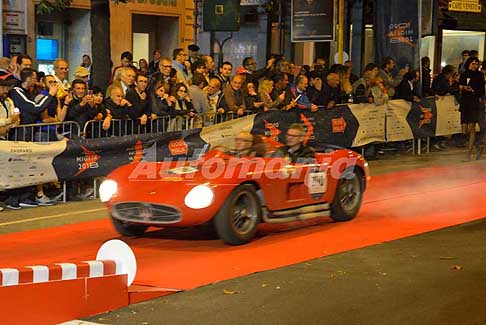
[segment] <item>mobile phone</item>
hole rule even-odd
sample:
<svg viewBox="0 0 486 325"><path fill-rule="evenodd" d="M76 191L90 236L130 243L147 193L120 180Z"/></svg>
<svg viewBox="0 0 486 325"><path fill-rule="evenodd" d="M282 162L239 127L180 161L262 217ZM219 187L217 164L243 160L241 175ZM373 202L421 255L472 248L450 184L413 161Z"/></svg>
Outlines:
<svg viewBox="0 0 486 325"><path fill-rule="evenodd" d="M93 95L93 90L88 90L88 95Z"/></svg>

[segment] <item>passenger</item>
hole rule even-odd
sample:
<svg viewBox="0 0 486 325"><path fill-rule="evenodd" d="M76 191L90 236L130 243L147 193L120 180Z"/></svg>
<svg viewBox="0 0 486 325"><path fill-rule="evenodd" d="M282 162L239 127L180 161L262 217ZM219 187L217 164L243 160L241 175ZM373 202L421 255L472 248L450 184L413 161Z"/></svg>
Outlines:
<svg viewBox="0 0 486 325"><path fill-rule="evenodd" d="M241 131L235 139L235 150L231 153L238 157L263 157L266 151L266 147L262 140L260 136L254 135L247 131Z"/></svg>
<svg viewBox="0 0 486 325"><path fill-rule="evenodd" d="M305 136L306 131L302 125L295 123L290 125L289 129L287 130L286 141L286 145L277 149L273 155L275 157L288 157L292 163L301 162L301 161L309 158L313 159L315 154L315 150L311 147L306 145L303 143Z"/></svg>

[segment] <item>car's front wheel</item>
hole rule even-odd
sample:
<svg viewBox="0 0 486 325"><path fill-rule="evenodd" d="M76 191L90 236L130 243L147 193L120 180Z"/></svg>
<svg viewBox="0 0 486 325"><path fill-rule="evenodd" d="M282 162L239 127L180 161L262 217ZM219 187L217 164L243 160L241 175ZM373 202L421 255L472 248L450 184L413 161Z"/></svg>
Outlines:
<svg viewBox="0 0 486 325"><path fill-rule="evenodd" d="M249 242L255 235L262 213L259 199L254 187L250 185L240 185L231 193L214 219L214 225L219 236L225 243L233 245L240 245Z"/></svg>
<svg viewBox="0 0 486 325"><path fill-rule="evenodd" d="M131 237L142 236L145 232L147 230L148 226L135 224L122 221L112 217L112 221L116 230L122 235Z"/></svg>
<svg viewBox="0 0 486 325"><path fill-rule="evenodd" d="M363 176L360 170L353 168L347 168L341 175L337 185L335 197L331 207L331 218L336 221L348 221L353 219L357 214L361 206L363 194Z"/></svg>

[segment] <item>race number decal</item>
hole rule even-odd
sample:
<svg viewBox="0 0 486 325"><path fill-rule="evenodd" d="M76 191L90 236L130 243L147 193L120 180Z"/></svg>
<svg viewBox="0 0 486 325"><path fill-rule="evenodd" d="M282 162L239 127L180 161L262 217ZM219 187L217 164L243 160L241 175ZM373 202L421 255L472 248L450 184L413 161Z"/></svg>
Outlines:
<svg viewBox="0 0 486 325"><path fill-rule="evenodd" d="M327 186L327 182L326 173L324 172L315 172L313 173L309 173L307 179L307 186L310 194L321 194L326 192Z"/></svg>

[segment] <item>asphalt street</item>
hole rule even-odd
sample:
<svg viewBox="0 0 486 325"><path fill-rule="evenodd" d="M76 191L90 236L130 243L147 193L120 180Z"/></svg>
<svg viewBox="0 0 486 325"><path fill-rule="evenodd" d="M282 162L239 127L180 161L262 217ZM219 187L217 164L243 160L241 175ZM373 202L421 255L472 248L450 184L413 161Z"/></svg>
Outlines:
<svg viewBox="0 0 486 325"><path fill-rule="evenodd" d="M446 229L309 261L299 264L218 283L129 306L121 310L91 318L88 321L105 324L328 324L485 324L486 317L486 219Z"/></svg>

